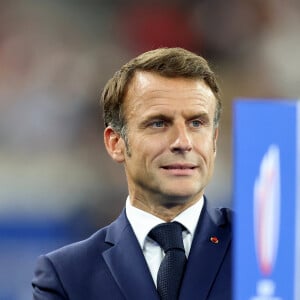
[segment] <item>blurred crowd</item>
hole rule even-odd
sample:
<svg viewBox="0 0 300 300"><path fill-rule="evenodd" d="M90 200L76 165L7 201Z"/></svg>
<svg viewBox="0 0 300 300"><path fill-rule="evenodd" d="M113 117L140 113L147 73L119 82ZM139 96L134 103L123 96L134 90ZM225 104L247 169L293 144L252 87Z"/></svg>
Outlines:
<svg viewBox="0 0 300 300"><path fill-rule="evenodd" d="M207 192L210 198L222 204L230 205L232 180L232 102L236 97L299 98L300 42L299 36L300 20L300 2L295 0L280 1L276 0L188 0L143 1L133 0L104 1L12 0L0 2L0 219L4 220L13 216L20 216L24 219L45 218L65 219L81 215L95 228L105 224L118 214L124 203L127 192L122 168L111 161L103 148L102 133L103 127L99 100L102 87L118 68L130 58L144 51L163 46L181 46L198 53L208 58L217 74L222 88L224 108L215 177Z"/></svg>

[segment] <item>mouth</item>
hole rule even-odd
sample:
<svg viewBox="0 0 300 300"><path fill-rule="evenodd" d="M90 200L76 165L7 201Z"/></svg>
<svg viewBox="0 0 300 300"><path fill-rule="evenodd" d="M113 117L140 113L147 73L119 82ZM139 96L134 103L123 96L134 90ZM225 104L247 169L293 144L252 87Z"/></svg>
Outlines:
<svg viewBox="0 0 300 300"><path fill-rule="evenodd" d="M197 167L197 166L193 164L189 164L183 163L185 164L177 163L175 164L171 164L162 166L161 168L170 175L183 176L185 176L192 175Z"/></svg>
<svg viewBox="0 0 300 300"><path fill-rule="evenodd" d="M187 169L195 169L196 167L195 165L191 164L172 164L168 165L162 166L162 168L167 170L178 169L184 170Z"/></svg>

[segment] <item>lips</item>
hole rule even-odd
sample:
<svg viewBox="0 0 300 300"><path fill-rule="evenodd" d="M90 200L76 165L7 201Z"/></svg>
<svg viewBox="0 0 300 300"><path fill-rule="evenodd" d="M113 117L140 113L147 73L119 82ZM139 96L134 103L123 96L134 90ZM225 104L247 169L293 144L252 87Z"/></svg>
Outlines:
<svg viewBox="0 0 300 300"><path fill-rule="evenodd" d="M169 176L176 176L174 177L183 176L190 176L195 174L195 170L197 167L196 165L188 163L176 163L174 164L170 164L162 166L162 170Z"/></svg>
<svg viewBox="0 0 300 300"><path fill-rule="evenodd" d="M181 170L190 169L195 169L196 167L195 165L191 164L172 164L163 166L161 167L164 169L170 170L175 169L183 169Z"/></svg>

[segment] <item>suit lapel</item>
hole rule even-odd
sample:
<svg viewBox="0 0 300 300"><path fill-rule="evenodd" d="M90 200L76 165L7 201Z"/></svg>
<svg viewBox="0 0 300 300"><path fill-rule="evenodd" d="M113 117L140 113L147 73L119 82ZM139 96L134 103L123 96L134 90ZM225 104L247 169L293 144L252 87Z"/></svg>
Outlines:
<svg viewBox="0 0 300 300"><path fill-rule="evenodd" d="M119 217L108 229L106 238L106 242L111 244L113 246L103 253L104 259L115 280L120 288L126 299L134 300L136 299L153 300L158 299L158 295L144 256L132 229L128 221L124 211Z"/></svg>
<svg viewBox="0 0 300 300"><path fill-rule="evenodd" d="M187 265L186 270L181 289L180 299L195 299L195 294L197 299L206 299L212 286L223 261L231 240L231 230L225 217L221 210L215 210L209 213L205 204L202 211L195 234ZM217 237L219 241L214 243L209 239L212 237Z"/></svg>

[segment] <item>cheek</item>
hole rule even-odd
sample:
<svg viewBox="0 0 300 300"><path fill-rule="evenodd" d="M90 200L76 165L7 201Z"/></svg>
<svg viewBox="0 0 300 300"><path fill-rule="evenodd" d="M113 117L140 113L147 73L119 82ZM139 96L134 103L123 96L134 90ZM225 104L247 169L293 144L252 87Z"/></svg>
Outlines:
<svg viewBox="0 0 300 300"><path fill-rule="evenodd" d="M157 164L163 155L164 151L156 144L151 144L145 145L144 143L141 158L143 160L142 163L148 168L150 168L152 164L153 165Z"/></svg>
<svg viewBox="0 0 300 300"><path fill-rule="evenodd" d="M195 146L196 150L203 158L207 163L213 163L214 160L216 155L215 148L215 143L213 139L211 138L205 138L198 141Z"/></svg>
<svg viewBox="0 0 300 300"><path fill-rule="evenodd" d="M152 137L151 138L147 137L142 137L138 142L138 144L136 144L136 148L141 152L139 153L144 153L144 156L149 157L154 157L164 152L168 147L167 142L167 138L163 137L156 138Z"/></svg>

